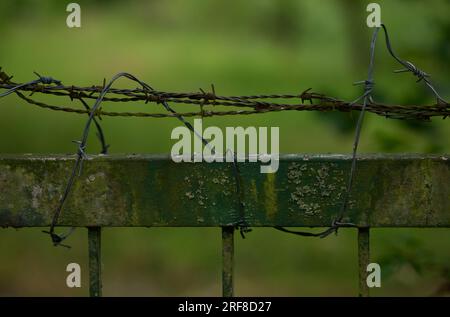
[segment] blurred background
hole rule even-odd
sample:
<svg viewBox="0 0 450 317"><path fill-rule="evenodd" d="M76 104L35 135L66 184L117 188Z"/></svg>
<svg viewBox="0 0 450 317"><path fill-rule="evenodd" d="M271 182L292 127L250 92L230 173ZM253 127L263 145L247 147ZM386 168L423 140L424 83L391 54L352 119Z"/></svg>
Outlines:
<svg viewBox="0 0 450 317"><path fill-rule="evenodd" d="M0 2L0 66L19 83L34 79L33 70L78 86L100 85L121 70L130 72L159 90L183 92L209 88L214 82L217 94L228 95L271 93L299 93L310 87L315 91L350 101L361 94L362 87L353 87L352 83L366 78L371 30L365 26L367 1L341 0L309 0L125 1L77 1L81 7L81 28L68 29L66 22L68 1L9 0ZM169 229L105 229L103 238L104 296L220 296L221 252L220 229L168 228ZM255 229L244 239L236 238L236 296L353 296L357 294L357 277L356 230L349 229L323 240L303 238L268 229ZM87 230L79 229L68 240L73 249L54 248L40 229L0 229L0 296L76 296L88 294L87 267ZM382 288L372 290L372 295L389 296L450 295L450 230L408 229L372 229L372 260L382 265ZM450 2L445 0L378 1L382 9L382 21L388 26L395 52L430 74L444 98L449 100L450 30ZM76 153L75 145L70 141L80 138L87 117L35 108L13 95L0 99L0 153ZM280 149L282 153L350 153L357 114L281 112L254 116L206 118L203 125L230 126L280 126ZM367 114L359 152L389 152L450 153L449 120L436 119L428 123L397 121ZM170 132L180 123L174 119L113 118L104 117L102 122L111 153L169 153L171 147ZM399 66L389 57L381 33L375 61L375 98L383 103L430 104L435 101L423 86L416 84L412 74L392 74ZM82 267L82 289L70 289L65 286L66 264L77 261ZM154 105L105 103L103 109L129 111ZM35 95L36 99L59 105L69 105L69 100ZM88 147L89 153L97 153L100 148L93 132ZM115 87L129 87L127 81L119 81Z"/></svg>

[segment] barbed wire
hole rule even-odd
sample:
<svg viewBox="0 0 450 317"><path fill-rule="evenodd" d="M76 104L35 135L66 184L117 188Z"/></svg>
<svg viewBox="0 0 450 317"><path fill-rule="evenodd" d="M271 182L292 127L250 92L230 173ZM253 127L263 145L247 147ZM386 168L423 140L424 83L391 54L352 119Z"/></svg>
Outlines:
<svg viewBox="0 0 450 317"><path fill-rule="evenodd" d="M355 135L352 153L352 160L346 190L340 210L337 215L333 220L330 227L321 232L315 233L291 230L281 227L275 227L277 230L302 236L324 238L334 232L337 234L340 227L357 227L354 223L342 222L348 209L351 192L356 171L357 152L359 143L364 115L369 102L374 103L372 94L375 84L373 79L376 41L381 27L384 31L387 50L394 59L406 68L399 71L393 71L397 73L402 72L410 72L418 78L417 82L423 81L437 99L437 103L441 108L448 107L448 103L441 97L429 80L429 75L410 62L400 59L393 51L386 26L382 23L381 26L375 28L373 34L370 46L370 56L368 70L368 78L364 81L357 82L354 84L364 84L364 93L350 104L354 104L363 99L363 105L357 123L355 130Z"/></svg>
<svg viewBox="0 0 450 317"><path fill-rule="evenodd" d="M178 112L182 117L204 117L261 114L272 112L289 111L318 111L322 112L337 111L344 112L361 111L364 106L360 103L354 103L345 101L314 92L308 89L298 94L268 94L245 96L223 96L217 95L213 92L181 93L154 91L149 91L142 89L110 89L102 101L119 102L130 102L143 101L147 103L170 103L201 106L200 111ZM7 89L0 97L8 95L16 91L31 92L28 97L24 95L18 97L33 105L50 110L81 114L90 114L89 110L65 106L52 105L30 98L33 94L38 93L57 96L65 96L71 99L97 99L102 90L102 86L96 86L84 87L42 84L39 80L34 80L28 83L16 83L11 81L11 76L0 70L0 89ZM366 111L388 118L397 119L428 121L433 117L440 117L445 118L450 116L450 105L439 97L437 103L432 105L410 105L384 104L371 101L366 104ZM178 116L173 113L132 112L106 111L99 109L93 115L95 116L165 118ZM246 109L226 110L216 110L204 109L205 106L239 107ZM273 99L296 99L301 103L283 103L267 100ZM120 97L110 95L122 95Z"/></svg>
<svg viewBox="0 0 450 317"><path fill-rule="evenodd" d="M367 105L370 100L373 100L372 95L373 89L375 84L373 78L376 41L378 36L379 28L375 28L372 38L370 48L370 56L367 79L364 81L354 83L357 85L364 84L364 93L350 104L354 104L362 99L363 99L363 104L358 119L355 130L355 135L352 152L352 159L346 190L339 213L333 220L330 227L321 232L315 233L289 230L282 227L274 227L281 231L298 235L303 236L324 238L334 232L337 234L340 227L356 227L354 223L342 222L349 205L350 195L356 171L356 167L357 151L361 134L361 130Z"/></svg>
<svg viewBox="0 0 450 317"><path fill-rule="evenodd" d="M122 72L116 75L106 84L106 78L101 86L94 85L86 87L63 85L61 81L50 77L44 77L35 72L38 78L25 83L14 83L12 77L0 70L0 89L7 89L0 96L3 97L14 93L29 104L46 109L71 113L84 114L89 116L80 141L74 141L78 146L77 157L59 205L53 216L49 231L43 231L50 234L54 245L58 245L71 234L73 228L66 233L58 235L54 231L66 200L74 183L76 176L81 173L91 122L95 124L102 147L102 153L107 153L108 148L99 121L102 116L127 117L177 118L208 146L209 142L202 137L184 117L205 117L235 115L247 115L281 111L341 111L345 112L360 111L356 127L352 155L352 161L346 191L340 211L327 230L317 233L295 231L280 227L274 227L278 230L303 236L325 237L343 227L355 227L353 223L342 222L346 213L356 171L357 152L365 111L393 119L430 121L432 117L450 117L450 105L440 95L431 83L429 75L410 62L400 59L393 51L386 27L383 23L380 27L375 28L371 41L368 79L354 84L364 84L364 93L352 102L345 101L314 92L310 88L298 94L266 94L242 96L222 96L216 94L214 85L211 85L211 92L206 92L202 89L192 93L156 91L149 85L131 74ZM374 88L373 73L376 39L381 27L384 31L387 49L392 57L406 68L395 72L410 72L426 85L437 99L434 105L391 105L374 102L372 94ZM124 103L142 101L162 105L167 113L144 112L115 112L102 110L101 105L104 101ZM235 153L230 149L226 149L233 154L233 168L238 204L239 218L233 226L240 229L242 236L250 230L246 221L242 186ZM69 97L71 101L79 100L85 109L66 106L52 105L30 98L36 93L64 97ZM112 88L112 84L122 76L141 86L134 89L124 89ZM183 105L195 105L200 107L200 111L178 112L171 108L168 103ZM205 106L216 106L244 108L235 110L205 110ZM84 99L95 99L95 104L91 109ZM279 99L299 101L290 103L274 101ZM29 96L25 96L23 92L30 92Z"/></svg>

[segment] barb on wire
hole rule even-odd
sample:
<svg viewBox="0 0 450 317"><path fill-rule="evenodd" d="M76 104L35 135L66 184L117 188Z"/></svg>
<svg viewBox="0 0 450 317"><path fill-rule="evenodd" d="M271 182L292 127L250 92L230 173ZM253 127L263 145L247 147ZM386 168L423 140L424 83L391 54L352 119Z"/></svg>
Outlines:
<svg viewBox="0 0 450 317"><path fill-rule="evenodd" d="M363 98L363 105L359 115L355 131L355 136L353 146L351 167L346 189L340 211L336 217L332 222L331 226L322 232L315 233L291 230L281 227L275 227L277 230L302 236L325 238L334 232L337 234L339 227L355 227L355 225L351 223L346 223L342 221L348 208L351 191L356 170L357 153L366 106L372 99L372 92L375 84L373 80L374 64L376 42L379 30L379 28L375 28L372 38L370 48L370 55L367 80L361 82L357 82L354 84L364 84L364 93L350 104L355 104Z"/></svg>
<svg viewBox="0 0 450 317"><path fill-rule="evenodd" d="M82 137L80 141L72 141L78 145L78 147L76 160L71 172L70 176L62 197L55 213L54 213L49 231L44 231L50 235L54 245L61 245L61 242L70 235L68 234L62 236L55 233L55 228L65 203L72 188L77 174L81 175L82 172L83 162L87 157L85 152L91 123L95 121L94 114L100 106L103 99L109 89L116 80L122 77L128 78L141 84L143 88L148 88L145 83L140 81L132 75L127 73L119 73L112 78L108 85L105 85L105 80L103 83L103 88L90 112L89 116L83 131ZM107 147L105 143L102 130L98 130L102 144L102 152L107 152ZM87 104L83 103L84 106L89 110Z"/></svg>
<svg viewBox="0 0 450 317"><path fill-rule="evenodd" d="M232 149L227 149L226 156L229 154L232 156L233 161L233 174L235 179L237 200L237 207L239 214L239 219L236 226L239 230L242 238L245 239L245 234L251 232L252 230L248 225L245 215L245 207L242 196L242 192L241 177L239 167L237 163L237 157L236 153L234 153Z"/></svg>
<svg viewBox="0 0 450 317"><path fill-rule="evenodd" d="M55 246L61 246L65 247L70 248L70 246L60 243L71 235L75 231L75 227L71 227L65 234L55 234L54 229L57 220L54 220L51 227L49 231L42 231L45 233L50 235L53 242ZM103 154L107 154L109 146L106 143L103 131L100 124L96 118L94 118L93 121L96 127L97 131L97 135L101 144L102 149L100 153ZM69 184L66 188L70 186L69 191L65 190L65 194L64 194L62 199L63 201L59 203L63 205L65 200L66 200L70 190L73 184L73 180L69 180ZM80 145L78 151L81 152L82 159L86 158L84 147L81 147L80 141L72 141L75 143ZM91 110L88 104L80 97L79 98L80 102L82 103L86 110L90 111ZM81 163L80 165L80 174L81 172Z"/></svg>
<svg viewBox="0 0 450 317"><path fill-rule="evenodd" d="M21 98L28 101L32 101L32 99L25 97L19 90L20 88L28 86L40 82L44 84L54 84L61 85L61 81L53 79L52 77L44 77L35 72L35 73L39 78L26 84L19 85L12 88L0 95L2 97L10 94L15 93ZM71 247L62 243L65 239L73 233L75 229L74 227L70 228L65 234L59 234L59 235L54 232L54 225L52 225L49 231L42 231L45 233L50 235L53 242L55 246L61 246L69 248ZM104 134L102 128L98 122L94 117L94 121L98 132L97 134L101 143L102 149L101 154L107 154L108 145L106 145ZM91 110L90 109L86 102L82 98L78 98L82 103L87 110ZM2 80L5 82L9 82L12 77L6 76L1 76ZM66 199L68 195L67 187L62 198L63 204ZM72 186L73 180L71 181L69 180L70 187ZM86 155L82 152L83 157Z"/></svg>
<svg viewBox="0 0 450 317"><path fill-rule="evenodd" d="M333 221L329 228L319 233L314 233L290 230L282 227L274 227L278 230L303 236L318 237L324 238L334 232L337 233L340 227L356 227L351 223L346 223L342 221L348 208L350 196L356 169L357 152L365 111L369 103L374 103L372 96L372 92L375 85L373 79L375 48L378 33L380 29L379 27L374 30L371 43L369 68L368 69L368 80L357 82L354 84L364 84L364 94L359 97L350 104L353 105L363 99L363 103L357 123L355 131L355 137L353 146L351 167L347 184L346 192L344 194L344 199L339 214ZM386 26L383 23L381 26L384 31L387 49L392 57L406 68L395 72L410 72L418 78L417 82L423 81L429 88L437 99L439 106L444 106L448 107L449 104L441 97L429 80L430 75L419 69L411 62L400 59L393 51ZM442 117L446 118L447 114Z"/></svg>
<svg viewBox="0 0 450 317"><path fill-rule="evenodd" d="M85 146L79 141L72 141L79 145L78 150L78 156L74 167L70 176L63 195L61 199L57 210L53 217L51 225L49 231L43 231L43 233L50 234L52 241L55 246L61 246L69 248L71 247L61 243L75 231L75 227L71 227L65 234L55 234L55 227L60 213L73 185L75 178L77 169L81 175L82 161L84 159L86 159ZM101 143L102 151L101 149L101 154L107 154L109 145L106 144L104 134L102 129L98 121L94 118L93 120L96 126L97 130L97 135ZM87 104L83 99L79 98L80 101L88 111L90 108Z"/></svg>
<svg viewBox="0 0 450 317"><path fill-rule="evenodd" d="M91 110L79 95L78 98L83 104L88 111L90 111L88 120L83 131L82 137L80 141L74 141L78 146L77 157L64 192L59 205L53 216L52 222L49 231L43 231L50 235L54 244L69 247L60 243L66 239L73 231L74 227L67 234L61 235L57 235L54 231L65 202L73 186L77 173L81 176L83 160L87 159L86 152L87 141L91 123L94 122L97 126L99 138L102 143L102 152L106 153L108 147L104 141L104 136L101 128L94 116L96 112L100 107L105 96L115 81L120 78L124 77L140 84L146 90L150 92L154 90L152 87L128 73L123 72L115 75L106 86L105 80L103 83L103 88ZM167 101L161 100L160 102L166 110L170 112L198 137L199 137L206 146L210 147L209 142L205 140L201 134L196 131L192 125L168 105ZM239 174L239 169L234 158L234 167L236 182L236 188L239 204L239 209L242 215L242 219L244 219L244 206L241 200L241 188ZM243 237L245 233L250 231L243 221L237 224Z"/></svg>
<svg viewBox="0 0 450 317"><path fill-rule="evenodd" d="M35 86L35 85L40 83L46 85L54 84L59 85L61 85L61 81L54 79L51 77L45 77L40 75L36 72L34 72L38 77L39 78L26 83L17 85L4 92L0 94L0 97L4 97L21 89L30 86ZM8 82L12 79L12 75L11 77L7 77Z"/></svg>
<svg viewBox="0 0 450 317"><path fill-rule="evenodd" d="M200 111L188 112L176 112L183 117L202 117L261 114L282 111L339 111L348 112L362 109L362 104L347 102L336 98L313 92L308 89L299 94L271 94L244 96L220 96L215 93L214 86L211 93L203 91L192 93L182 93L164 92L153 90L147 88L125 89L110 88L102 101L121 102L144 101L158 104L169 103L196 105L200 107ZM408 119L428 121L433 117L440 116L444 118L450 115L450 107L442 101L434 105L386 105L372 101L366 105L366 111L388 118L397 119ZM72 99L97 99L102 90L102 86L77 87L73 86L30 84L20 84L11 82L7 74L0 72L0 89L16 89L16 91L47 94L58 96L67 96ZM155 118L178 117L171 111L164 113L134 112L117 112L105 111L100 108L95 111L94 116L101 120L101 116L128 117L144 117ZM63 106L51 105L25 97L20 97L30 104L51 110L82 114L90 114L89 110ZM206 109L207 106L219 106L241 108L236 110ZM301 103L290 103L275 101L282 100L297 100Z"/></svg>
<svg viewBox="0 0 450 317"><path fill-rule="evenodd" d="M396 73L410 72L418 78L417 82L423 81L426 85L431 91L437 99L438 105L447 106L450 104L443 99L432 84L430 80L430 75L416 67L413 63L400 59L394 52L390 40L388 33L387 28L383 23L381 25L384 31L385 37L386 46L388 51L392 57L404 67L404 69L393 71Z"/></svg>
<svg viewBox="0 0 450 317"><path fill-rule="evenodd" d="M102 153L106 155L108 148L99 121L101 116L130 117L176 118L200 139L204 145L210 147L209 142L203 138L185 118L198 116L202 118L212 116L259 114L278 111L360 111L356 126L348 181L340 211L327 230L317 233L295 231L280 227L274 227L278 230L304 236L325 237L334 232L337 233L340 227L353 227L355 224L343 222L349 203L349 199L356 170L357 152L365 112L369 112L389 118L398 119L429 120L433 117L441 116L445 119L450 113L449 103L441 97L430 81L430 75L418 68L410 62L400 59L393 51L386 26L382 23L387 49L391 56L405 68L396 72L410 72L426 85L438 100L435 105L391 105L376 103L371 96L374 86L373 76L375 49L379 28L374 29L370 47L370 59L367 79L354 84L364 84L364 93L354 101L348 102L311 91L311 87L299 94L269 94L242 96L221 96L216 94L215 87L211 85L211 92L206 92L202 89L198 92L190 93L157 91L147 84L128 73L118 73L106 85L106 78L101 86L92 85L87 87L65 86L59 80L42 76L35 72L37 79L24 83L15 83L11 81L12 77L0 70L0 89L6 89L0 96L1 97L14 93L31 105L56 111L61 111L88 115L88 119L84 128L81 140L75 142L78 146L76 159L66 187L52 221L49 231L44 231L50 235L54 244L59 245L72 233L73 227L68 233L60 235L55 234L54 229L77 175L82 173L83 161L87 158L86 153L87 139L92 121L97 129L97 134L102 146ZM102 101L123 102L143 101L161 104L168 113L128 112L120 112L102 111L101 106ZM242 198L242 189L239 169L236 156L229 148L225 155L231 152L233 156L233 167L238 203L239 219L234 227L239 228L242 236L250 230L245 218L245 208ZM29 98L35 93L47 94L57 96L68 96L71 100L78 99L85 109L80 109L64 106L51 105ZM112 88L113 83L122 76L139 84L141 88L129 89ZM176 112L168 103L200 106L200 112ZM204 110L206 106L238 107L238 110ZM84 99L95 99L94 105L91 109ZM279 102L279 100L297 100L301 103ZM30 96L25 96L22 92L31 92Z"/></svg>

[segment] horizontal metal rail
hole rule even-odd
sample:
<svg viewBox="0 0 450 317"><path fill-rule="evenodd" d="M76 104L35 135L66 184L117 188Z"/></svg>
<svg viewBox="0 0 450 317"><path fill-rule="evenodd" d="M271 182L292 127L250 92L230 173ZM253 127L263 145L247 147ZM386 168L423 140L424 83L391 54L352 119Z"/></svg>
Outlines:
<svg viewBox="0 0 450 317"><path fill-rule="evenodd" d="M243 220L236 208L235 185L231 164L215 163L174 163L166 156L144 155L116 155L112 156L91 156L85 162L83 172L77 180L63 211L59 226L88 226L89 276L89 294L94 297L102 295L101 227L122 226L222 226L222 288L224 297L234 296L234 225ZM352 222L358 226L359 296L369 296L369 289L366 282L366 268L370 261L369 234L371 227L450 227L450 161L448 156L414 155L368 155L359 157L357 172L351 195L350 206L346 221ZM251 226L328 226L340 208L352 158L344 155L285 155L280 158L279 171L274 174L261 174L258 163L239 163L244 191L245 221ZM25 227L48 226L62 193L75 156L2 155L0 159L0 226Z"/></svg>
<svg viewBox="0 0 450 317"><path fill-rule="evenodd" d="M168 156L148 155L89 156L85 161L82 174L77 179L63 210L58 224L62 226L100 227L123 226L127 227L142 226L232 226L241 220L236 207L235 187L232 163L174 163ZM361 227L450 227L450 156L420 155L361 155L358 159L356 176L351 194L350 205L345 221L353 223ZM240 163L245 213L245 219L249 226L293 226L318 227L329 226L340 208L351 163L350 155L282 155L280 159L279 171L273 174L260 174L260 163ZM29 227L48 226L56 209L75 158L71 155L0 155L0 227Z"/></svg>

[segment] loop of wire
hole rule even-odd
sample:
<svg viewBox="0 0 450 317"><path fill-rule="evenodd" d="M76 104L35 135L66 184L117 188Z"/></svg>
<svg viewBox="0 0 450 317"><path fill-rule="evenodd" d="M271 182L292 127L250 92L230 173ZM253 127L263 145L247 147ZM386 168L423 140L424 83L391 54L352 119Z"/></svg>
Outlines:
<svg viewBox="0 0 450 317"><path fill-rule="evenodd" d="M367 80L354 83L364 85L364 93L352 102L347 102L321 94L312 92L310 88L299 94L283 94L240 96L217 96L213 84L209 93L200 88L200 93L173 93L156 91L150 86L133 75L125 72L116 74L107 84L104 78L102 86L80 87L62 85L61 81L48 76L42 76L35 72L38 78L29 82L20 84L13 83L10 76L0 70L0 88L7 89L0 97L15 93L22 99L33 105L53 110L84 114L89 115L80 141L74 141L78 146L74 165L58 207L54 214L49 231L43 231L51 236L53 244L68 247L62 243L75 229L71 228L66 234L55 234L55 227L77 175L82 175L83 161L87 159L86 150L88 134L92 123L97 127L97 134L102 146L101 154L106 154L108 149L100 123L101 115L114 116L159 117L175 117L200 139L204 145L210 147L209 143L184 117L197 116L239 115L288 110L309 110L328 111L333 110L348 111L359 110L360 114L356 125L350 172L346 190L340 211L326 230L316 233L296 231L277 226L273 228L281 231L298 235L323 238L343 227L353 227L357 225L343 221L347 212L351 190L356 170L357 152L365 111L369 111L388 118L428 120L433 116L441 116L445 119L450 113L449 103L442 98L431 83L429 74L420 69L410 62L400 59L393 51L386 26L382 23L381 27L384 31L387 50L394 59L404 67L395 73L410 72L417 78L417 82L424 82L438 100L435 106L404 106L376 104L371 96L375 85L373 78L373 70L376 40L380 28L375 29L372 38L370 52L370 60ZM124 102L141 100L160 104L167 110L167 114L115 112L106 112L101 110L101 101ZM246 220L242 192L242 186L236 156L229 148L233 156L233 167L238 205L239 218L234 225L245 239L246 233L251 231ZM25 96L21 91L31 91L30 97L35 92L60 96L68 96L71 100L78 99L82 104L85 110L51 105L37 101ZM200 112L179 113L169 106L169 102L200 105ZM131 89L112 89L113 82L123 77L139 84L141 88ZM250 108L252 110L208 111L203 110L206 105L215 105ZM295 99L300 99L302 104L286 104L266 100L271 99ZM96 99L92 109L83 99ZM110 95L122 95L114 98ZM303 103L309 101L309 106Z"/></svg>
<svg viewBox="0 0 450 317"><path fill-rule="evenodd" d="M314 233L290 230L282 227L275 227L275 229L285 232L303 236L316 237L324 238L334 232L337 234L340 227L358 227L352 223L342 222L348 209L349 201L353 182L356 171L357 152L365 110L369 102L373 102L372 94L375 84L373 79L375 48L378 33L381 28L375 28L372 38L370 52L370 59L368 71L368 80L357 82L354 84L364 84L364 93L350 104L354 104L363 98L363 105L357 123L353 147L352 160L347 187L341 209L337 217L332 222L331 226L327 229L318 233ZM449 104L441 97L429 80L430 76L429 74L421 70L409 61L405 61L399 58L393 51L386 26L383 23L381 26L384 30L387 49L393 58L406 68L394 72L410 72L418 78L417 82L424 81L429 88L438 100L438 104L447 108Z"/></svg>
<svg viewBox="0 0 450 317"><path fill-rule="evenodd" d="M64 205L73 186L77 172L79 177L82 172L83 161L87 159L86 150L88 136L91 122L95 122L94 114L100 107L104 97L115 81L120 78L124 77L140 84L146 91L153 91L152 87L128 73L119 73L114 76L106 86L103 82L103 88L93 107L90 110L90 114L86 124L80 141L72 141L78 145L77 157L60 203L53 217L49 231L43 231L51 236L52 241L55 246L59 246L69 247L61 243L72 233L74 228L66 234L62 235L58 235L54 232ZM242 195L239 169L234 155L233 163L234 167L234 172L236 183L236 192L238 203L238 209L242 218L237 223L235 227L240 229L241 236L245 238L244 234L251 231L246 224L244 212L244 205L241 198ZM207 146L210 146L209 142L203 138L203 136L195 130L193 126L188 122L173 109L171 108L165 100L161 100L161 103L167 111L171 112ZM103 152L107 152L107 146L104 142L103 133L99 128L99 134L101 137ZM83 104L89 109L86 103Z"/></svg>

